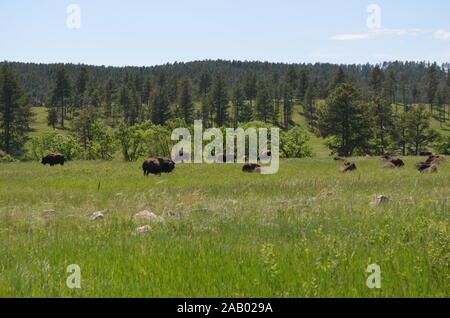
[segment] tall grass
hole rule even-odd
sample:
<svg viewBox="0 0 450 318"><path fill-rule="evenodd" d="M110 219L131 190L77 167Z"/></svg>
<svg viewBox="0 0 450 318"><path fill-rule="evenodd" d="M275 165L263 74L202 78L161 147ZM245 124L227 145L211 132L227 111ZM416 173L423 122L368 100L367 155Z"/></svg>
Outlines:
<svg viewBox="0 0 450 318"><path fill-rule="evenodd" d="M106 162L69 162L63 167L49 167L34 163L15 163L0 165L0 297L449 297L449 219L450 163L444 163L438 167L439 173L432 175L420 174L412 165L420 158L406 158L406 167L394 170L382 169L379 159L356 159L357 171L346 174L337 173L339 164L329 159L283 160L278 175L249 174L241 172L241 165L230 164L212 165L177 165L173 174L143 178L140 163ZM382 289L370 289L366 286L367 266L375 263L381 267ZM78 264L81 269L81 289L71 289L66 286L68 264ZM137 221L132 217L141 210L150 210L167 220L161 224ZM369 207L368 203L378 193L391 199L378 207ZM90 219L92 212L108 208L113 212L96 221ZM152 230L143 234L135 234L135 227L150 223ZM55 209L56 215L43 215L42 210Z"/></svg>

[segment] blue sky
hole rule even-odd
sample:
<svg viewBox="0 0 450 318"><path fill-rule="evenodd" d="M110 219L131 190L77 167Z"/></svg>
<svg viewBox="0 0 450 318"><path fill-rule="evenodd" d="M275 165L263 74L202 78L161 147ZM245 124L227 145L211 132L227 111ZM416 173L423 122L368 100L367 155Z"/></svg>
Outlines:
<svg viewBox="0 0 450 318"><path fill-rule="evenodd" d="M10 1L2 0L0 4L0 60L46 63L63 62L121 66L126 65L146 66L177 61L187 61L208 59L249 60L296 63L311 62L351 63L374 63L393 60L435 61L439 63L450 62L450 1L438 0L371 0L316 0L312 1L288 0L148 0L110 1L100 0L18 0ZM68 28L66 21L68 17L67 8L70 4L77 4L80 9L81 28ZM380 9L380 24L373 28L368 28L367 21L370 14L366 10L370 4L377 4Z"/></svg>

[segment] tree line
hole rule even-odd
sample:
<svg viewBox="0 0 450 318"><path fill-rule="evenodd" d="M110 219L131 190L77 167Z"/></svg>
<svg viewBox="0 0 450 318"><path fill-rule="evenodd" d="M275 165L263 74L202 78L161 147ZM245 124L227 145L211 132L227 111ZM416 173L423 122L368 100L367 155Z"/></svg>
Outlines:
<svg viewBox="0 0 450 318"><path fill-rule="evenodd" d="M67 70L74 70L74 65L58 65L52 76L51 88L39 103L48 108L48 126L65 128L67 119L71 120L71 130L85 149L94 137L96 124L101 123L114 129L122 125L130 127L148 122L163 126L170 121L181 119L188 125L192 124L194 119L202 119L205 127L237 126L243 123L257 121L280 127L287 131L294 126L294 105L300 105L310 131L327 139L327 144L332 151L344 156L362 153L380 153L390 149L400 150L404 155L417 153L438 138L436 132L430 129L430 116L435 116L443 126L449 118L450 78L447 65L401 62L388 63L372 66L332 66L328 64L304 65L294 65L248 62L205 61L153 67L148 75L144 73L147 68L122 68L110 68L79 66L75 74ZM3 63L0 80L1 90L0 127L2 132L1 149L9 153L18 153L26 140L26 133L32 118L31 105L36 103L37 94L22 86L14 69L36 68L36 64ZM219 65L218 70L225 69L224 74L198 69L198 65ZM190 70L185 74L173 75L176 67ZM101 70L110 70L110 78L105 77ZM335 70L329 77L323 76L331 69ZM418 103L428 103L428 111L423 107ZM236 72L242 69L249 69L247 73ZM311 73L314 68L323 72ZM422 123L419 128L413 126L418 122ZM396 67L404 71L395 73ZM230 74L237 76L230 79Z"/></svg>

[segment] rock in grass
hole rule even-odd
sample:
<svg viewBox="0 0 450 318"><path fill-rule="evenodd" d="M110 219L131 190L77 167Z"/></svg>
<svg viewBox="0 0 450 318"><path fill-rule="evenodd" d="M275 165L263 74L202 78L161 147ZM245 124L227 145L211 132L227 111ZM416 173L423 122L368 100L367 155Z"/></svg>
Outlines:
<svg viewBox="0 0 450 318"><path fill-rule="evenodd" d="M55 215L57 213L55 212L57 211L53 210L49 209L51 210L46 210L42 211L42 214L45 216Z"/></svg>
<svg viewBox="0 0 450 318"><path fill-rule="evenodd" d="M140 220L146 220L151 221L155 223L162 223L165 221L163 217L159 216L158 216L152 212L147 210L145 210L138 213L134 216L135 219Z"/></svg>
<svg viewBox="0 0 450 318"><path fill-rule="evenodd" d="M96 212L94 212L91 217L91 220L95 220L100 219L104 217L104 214L102 212L98 211Z"/></svg>
<svg viewBox="0 0 450 318"><path fill-rule="evenodd" d="M151 226L149 225L144 225L146 226L142 226L135 229L135 232L138 233L143 233L147 232L151 230Z"/></svg>
<svg viewBox="0 0 450 318"><path fill-rule="evenodd" d="M371 207L375 207L378 206L384 202L390 201L388 200L390 199L386 196L382 195L377 195L375 199L370 202L369 204Z"/></svg>

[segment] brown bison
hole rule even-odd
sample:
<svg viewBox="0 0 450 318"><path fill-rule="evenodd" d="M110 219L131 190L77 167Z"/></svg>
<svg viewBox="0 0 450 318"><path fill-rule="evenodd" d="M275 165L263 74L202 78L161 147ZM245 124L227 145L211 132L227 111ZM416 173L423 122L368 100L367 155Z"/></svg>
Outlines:
<svg viewBox="0 0 450 318"><path fill-rule="evenodd" d="M416 163L415 165L418 169L419 172L432 173L437 172L437 169L436 164L432 163L422 162L418 162L420 163Z"/></svg>
<svg viewBox="0 0 450 318"><path fill-rule="evenodd" d="M338 170L343 173L350 171L356 170L357 168L356 169L356 164L353 162L348 162L344 163L344 166L343 166Z"/></svg>
<svg viewBox="0 0 450 318"><path fill-rule="evenodd" d="M251 163L245 163L242 169L243 172L259 172L261 167L259 164Z"/></svg>
<svg viewBox="0 0 450 318"><path fill-rule="evenodd" d="M383 167L385 168L389 168L402 167L404 166L404 162L400 159L391 159L385 163Z"/></svg>
<svg viewBox="0 0 450 318"><path fill-rule="evenodd" d="M144 174L144 176L148 176L148 174L162 175L160 174L162 173L169 173L173 171L175 167L175 162L170 158L165 157L163 158L157 157L159 158L150 158L144 161L144 162L142 166Z"/></svg>
<svg viewBox="0 0 450 318"><path fill-rule="evenodd" d="M432 152L427 152L423 151L418 155L423 156L432 156L433 155Z"/></svg>
<svg viewBox="0 0 450 318"><path fill-rule="evenodd" d="M434 164L432 164L430 165L425 168L421 170L420 171L420 172L425 173L436 173L437 171L437 166Z"/></svg>
<svg viewBox="0 0 450 318"><path fill-rule="evenodd" d="M43 165L50 164L50 166L56 165L57 164L64 165L65 159L64 155L60 153L50 153L43 157L41 161L41 162Z"/></svg>
<svg viewBox="0 0 450 318"><path fill-rule="evenodd" d="M429 157L426 161L426 163L432 164L436 164L441 162L445 162L446 161L445 157L437 155L431 155L433 156L429 156Z"/></svg>

